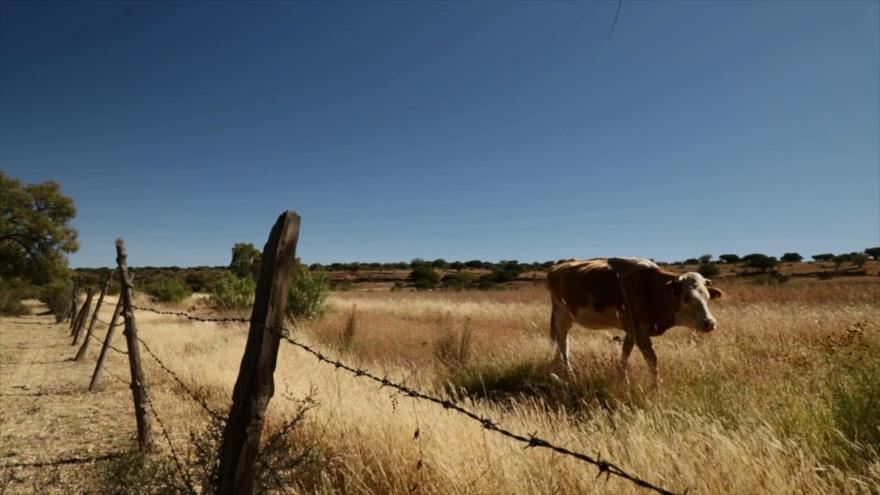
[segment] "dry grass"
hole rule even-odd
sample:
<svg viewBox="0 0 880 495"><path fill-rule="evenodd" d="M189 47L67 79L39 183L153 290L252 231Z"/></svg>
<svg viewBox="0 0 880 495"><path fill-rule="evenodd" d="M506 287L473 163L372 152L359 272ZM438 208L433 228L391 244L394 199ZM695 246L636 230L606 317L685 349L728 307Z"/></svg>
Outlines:
<svg viewBox="0 0 880 495"><path fill-rule="evenodd" d="M303 323L296 337L318 344L328 352L415 386L453 395L511 430L543 436L568 447L607 458L648 479L676 491L703 493L876 493L880 488L880 396L880 286L875 279L821 281L795 280L780 286L758 286L748 283L722 284L727 296L713 305L720 329L706 336L675 328L655 340L664 386L658 393L640 389L648 383L647 370L637 351L631 361L634 386L625 390L617 380L614 367L620 350L613 331L573 330L574 377L562 384L549 379L548 306L543 288L490 292L345 292L333 294L333 308L322 321ZM319 404L304 427L316 442L321 461L311 467L294 491L308 493L634 493L636 488L616 479L596 481L594 468L566 458L517 445L437 406L401 397L315 361L290 346L282 345L276 376L276 397L269 406L269 432L274 431L298 405L279 396L304 397L314 388ZM182 322L177 318L138 312L141 337L193 388L224 412L238 369L247 330L241 326ZM204 427L206 417L146 355L148 377L158 410L179 446L187 444L190 432ZM437 347L470 333L468 358L443 362ZM6 441L27 442L26 431L4 433ZM125 360L113 355L110 370L125 373ZM129 400L123 385L111 383L117 400ZM354 332L346 332L356 304ZM41 409L46 421L60 410ZM108 391L87 400L111 400ZM93 346L87 361L92 364L98 347ZM46 450L64 451L58 444Z"/></svg>

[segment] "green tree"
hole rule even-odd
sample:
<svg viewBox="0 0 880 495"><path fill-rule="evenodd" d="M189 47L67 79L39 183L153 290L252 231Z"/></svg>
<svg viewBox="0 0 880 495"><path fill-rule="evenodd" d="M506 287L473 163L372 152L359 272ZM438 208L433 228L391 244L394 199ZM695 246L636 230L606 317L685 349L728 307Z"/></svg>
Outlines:
<svg viewBox="0 0 880 495"><path fill-rule="evenodd" d="M835 259L835 255L831 253L823 253L821 254L817 254L810 256L814 259L813 260L818 262L825 261L832 261Z"/></svg>
<svg viewBox="0 0 880 495"><path fill-rule="evenodd" d="M787 252L782 255L781 261L786 262L800 262L804 259L799 253L793 252Z"/></svg>
<svg viewBox="0 0 880 495"><path fill-rule="evenodd" d="M311 271L298 261L294 264L292 279L289 287L286 310L287 314L294 319L313 319L321 316L326 308L330 288L326 275L323 270Z"/></svg>
<svg viewBox="0 0 880 495"><path fill-rule="evenodd" d="M249 277L255 280L258 278L259 274L262 253L251 243L236 243L232 249L232 258L229 268L237 277Z"/></svg>
<svg viewBox="0 0 880 495"><path fill-rule="evenodd" d="M738 255L734 254L723 254L719 256L719 259L725 263L730 264L734 264L739 262L740 261L740 257Z"/></svg>
<svg viewBox="0 0 880 495"><path fill-rule="evenodd" d="M708 262L700 264L697 270L700 274L707 278L714 278L720 274L720 269L716 263Z"/></svg>
<svg viewBox="0 0 880 495"><path fill-rule="evenodd" d="M876 246L878 247L873 247L865 249L864 253L869 256L873 259L876 260L880 260L880 246Z"/></svg>
<svg viewBox="0 0 880 495"><path fill-rule="evenodd" d="M852 253L850 257L849 261L853 263L857 268L862 268L868 259L868 255L861 253Z"/></svg>
<svg viewBox="0 0 880 495"><path fill-rule="evenodd" d="M774 257L767 256L759 253L755 253L743 257L746 266L750 268L754 268L764 273L775 269L778 264L778 260Z"/></svg>
<svg viewBox="0 0 880 495"><path fill-rule="evenodd" d="M66 275L67 265L66 254L78 250L77 231L68 224L75 217L76 209L72 199L62 194L58 182L51 181L35 184L26 184L0 171L0 278L23 278L40 285Z"/></svg>
<svg viewBox="0 0 880 495"><path fill-rule="evenodd" d="M704 254L699 257L700 265L704 265L710 262L712 258L712 254Z"/></svg>

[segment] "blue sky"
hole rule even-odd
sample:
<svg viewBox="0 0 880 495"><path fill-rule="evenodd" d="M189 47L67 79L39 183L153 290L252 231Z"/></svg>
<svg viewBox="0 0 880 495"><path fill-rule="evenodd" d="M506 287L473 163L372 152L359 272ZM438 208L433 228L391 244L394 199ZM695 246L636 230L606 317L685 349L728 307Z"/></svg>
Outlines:
<svg viewBox="0 0 880 495"><path fill-rule="evenodd" d="M880 243L880 2L640 2L624 0L616 28L608 38L618 2L463 2L435 3L3 2L0 6L0 169L28 182L56 179L77 203L81 250L70 257L73 266L113 265L115 237L124 237L132 265L226 265L234 242L250 241L261 247L278 213L290 207L303 217L298 253L307 262L408 260L412 258L549 260L567 257L638 255L669 261L709 253L849 252Z"/></svg>

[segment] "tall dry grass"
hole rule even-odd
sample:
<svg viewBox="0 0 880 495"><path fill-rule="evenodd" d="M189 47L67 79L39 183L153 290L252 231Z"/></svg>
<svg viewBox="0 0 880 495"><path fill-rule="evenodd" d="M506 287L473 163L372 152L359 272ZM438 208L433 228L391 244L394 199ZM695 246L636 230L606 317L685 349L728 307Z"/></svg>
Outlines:
<svg viewBox="0 0 880 495"><path fill-rule="evenodd" d="M349 361L413 385L453 396L510 429L539 435L576 450L597 454L672 490L702 493L877 493L880 489L880 285L875 281L795 281L776 286L718 282L727 296L712 303L720 328L707 336L676 328L654 340L664 386L657 393L641 388L649 382L646 367L636 350L631 361L633 386L626 388L617 381L615 365L621 348L613 331L572 330L574 376L562 384L550 378L552 349L548 337L549 310L546 293L540 288L490 292L333 293L333 307L322 320L299 325L295 335ZM269 406L269 432L297 407L284 397L303 397L314 388L319 404L304 427L317 442L321 459L293 490L307 493L634 493L636 488L620 480L598 480L592 467L537 449L525 449L437 406L407 399L324 365L288 345L282 345L276 373L276 397ZM183 322L175 318L138 312L142 338L193 388L224 412L237 373L247 330L241 326ZM145 357L158 411L173 428L172 438L184 445L205 419L172 381ZM468 333L467 358L445 362L438 348Z"/></svg>

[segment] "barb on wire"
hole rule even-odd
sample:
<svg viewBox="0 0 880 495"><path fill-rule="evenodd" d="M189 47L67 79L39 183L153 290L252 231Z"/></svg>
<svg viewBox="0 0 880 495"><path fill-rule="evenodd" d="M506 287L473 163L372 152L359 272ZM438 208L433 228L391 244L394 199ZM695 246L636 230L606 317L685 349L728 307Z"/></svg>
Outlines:
<svg viewBox="0 0 880 495"><path fill-rule="evenodd" d="M132 308L137 310L150 312L154 314L180 316L194 321L207 322L224 322L247 323L251 321L249 318L221 317L220 318L204 317L190 314L183 312L158 310L158 309L132 305Z"/></svg>
<svg viewBox="0 0 880 495"><path fill-rule="evenodd" d="M203 399L199 398L190 388L186 386L176 373L167 366L140 337L137 337L138 342L142 345L149 355L158 363L160 367L174 379L194 401L198 403L205 411L215 419L224 420L222 416L210 408Z"/></svg>
<svg viewBox="0 0 880 495"><path fill-rule="evenodd" d="M97 456L89 457L77 457L65 458L49 461L12 463L6 464L0 464L0 469L6 468L29 467L42 467L64 465L86 464L113 459L133 453L133 451L122 451L120 452L113 452Z"/></svg>
<svg viewBox="0 0 880 495"><path fill-rule="evenodd" d="M564 455L595 465L599 471L599 475L616 476L627 480L641 487L651 489L660 494L671 495L672 492L629 473L620 467L598 456L594 457L556 445L534 434L524 435L513 432L500 426L494 421L469 410L449 400L427 394L391 380L386 376L380 377L362 368L355 368L347 364L327 356L308 345L301 343L282 332L278 332L280 338L314 356L320 361L333 365L338 369L342 369L358 377L363 377L378 383L383 387L388 387L396 390L409 397L436 403L445 409L454 411L467 417L479 423L483 428L497 433L525 444L525 448L545 448Z"/></svg>
<svg viewBox="0 0 880 495"><path fill-rule="evenodd" d="M122 350L113 346L112 344L108 344L107 347L116 352L124 355L129 353L126 351ZM90 337L102 345L104 345L104 341L92 334L89 334Z"/></svg>

